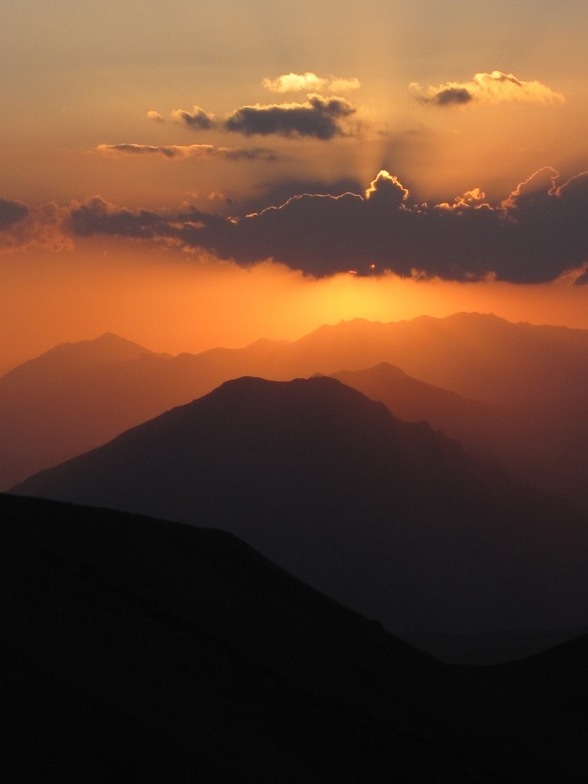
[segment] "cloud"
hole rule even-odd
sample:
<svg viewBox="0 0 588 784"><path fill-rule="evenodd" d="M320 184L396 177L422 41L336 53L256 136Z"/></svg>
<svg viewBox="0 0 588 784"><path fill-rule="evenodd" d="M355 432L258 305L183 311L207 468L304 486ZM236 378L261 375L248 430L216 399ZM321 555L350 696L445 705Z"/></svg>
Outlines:
<svg viewBox="0 0 588 784"><path fill-rule="evenodd" d="M409 191L400 182L397 177L384 170L381 170L365 192L365 199L373 205L375 204L380 205L388 209L398 209L403 207L409 196Z"/></svg>
<svg viewBox="0 0 588 784"><path fill-rule="evenodd" d="M547 168L536 173L515 188L501 203L489 204L481 188L474 188L448 202L432 205L411 203L409 190L393 175L381 170L363 194L349 192L338 195L306 194L293 197L282 204L240 217L227 219L193 212L184 223L178 218L167 235L188 248L200 248L241 264L249 264L269 258L311 275L319 277L353 269L360 274L371 274L374 265L378 272L389 270L401 276L438 277L449 280L480 280L490 277L515 283L545 282L556 279L566 271L580 268L588 259L588 173L582 173L559 185L557 172Z"/></svg>
<svg viewBox="0 0 588 784"><path fill-rule="evenodd" d="M359 80L354 77L350 78L332 77L319 77L314 72L296 73L283 74L273 79L265 78L262 81L263 86L271 92L279 93L300 92L327 92L336 93L345 92L358 89L361 86Z"/></svg>
<svg viewBox="0 0 588 784"><path fill-rule="evenodd" d="M0 199L0 251L24 250L34 247L54 252L73 247L72 238L62 230L62 220L67 213L67 209L51 203L32 207L19 202Z"/></svg>
<svg viewBox="0 0 588 784"><path fill-rule="evenodd" d="M111 155L132 156L160 156L170 159L181 159L210 160L222 158L235 161L245 160L250 161L256 160L273 161L277 158L276 154L270 149L262 147L238 148L217 147L207 144L179 145L168 145L162 146L126 143L118 144L100 144L95 148L97 152Z"/></svg>
<svg viewBox="0 0 588 784"><path fill-rule="evenodd" d="M409 88L419 102L438 107L461 106L474 103L489 104L497 104L505 102L520 102L544 104L564 103L564 96L537 81L524 81L519 79L512 74L507 74L496 70L490 73L486 72L475 74L472 80L464 82L449 82L436 86L422 87L417 83L412 83Z"/></svg>
<svg viewBox="0 0 588 784"><path fill-rule="evenodd" d="M73 202L70 206L64 224L65 228L74 236L87 237L98 234L146 239L151 239L165 236L166 228L166 219L154 212L146 210L132 210L118 207L106 201L99 196L95 196L83 202Z"/></svg>
<svg viewBox="0 0 588 784"><path fill-rule="evenodd" d="M208 114L201 108L197 106L194 106L191 112L184 110L174 110L171 114L173 119L182 123L193 129L202 130L209 130L215 127L215 121L213 116Z"/></svg>
<svg viewBox="0 0 588 784"><path fill-rule="evenodd" d="M3 199L0 198L0 231L8 229L16 223L23 220L29 214L29 208L21 202Z"/></svg>
<svg viewBox="0 0 588 784"><path fill-rule="evenodd" d="M173 110L172 118L193 130L216 130L241 134L245 136L260 135L274 135L291 138L311 137L327 141L337 136L349 135L350 129L344 124L357 110L347 99L340 97L324 97L317 94L310 94L305 102L263 105L259 104L243 106L222 118L216 118L196 105L191 112L183 110Z"/></svg>
<svg viewBox="0 0 588 784"><path fill-rule="evenodd" d="M155 122L162 123L166 122L165 121L164 117L157 111L153 110L151 110L147 112L147 118Z"/></svg>
<svg viewBox="0 0 588 784"><path fill-rule="evenodd" d="M550 282L562 276L584 285L588 278L588 172L582 172L563 182L556 170L546 167L532 174L498 202L492 204L478 186L450 200L431 205L415 203L407 187L396 176L382 169L362 193L347 191L337 194L303 193L256 212L229 217L212 214L189 207L174 211L133 210L108 203L99 196L61 208L49 205L42 209L21 207L19 219L0 234L9 238L9 244L53 241L57 250L57 239L109 235L167 244L192 252L202 252L246 266L270 259L319 278L354 269L359 274L379 274L389 270L403 277L438 277L446 280L473 281L489 278L516 283Z"/></svg>
<svg viewBox="0 0 588 784"><path fill-rule="evenodd" d="M247 136L254 135L278 135L288 137L312 137L323 140L328 140L347 133L341 122L355 113L355 108L346 99L338 97L324 98L318 95L309 95L308 100L304 103L245 106L237 110L224 120L224 127L227 131L240 133Z"/></svg>
<svg viewBox="0 0 588 784"><path fill-rule="evenodd" d="M239 201L245 213L261 211L269 204L280 204L297 195L304 194L319 194L335 196L347 192L361 193L362 185L356 178L342 177L335 180L314 179L281 179L277 181L258 182L254 193L244 200Z"/></svg>

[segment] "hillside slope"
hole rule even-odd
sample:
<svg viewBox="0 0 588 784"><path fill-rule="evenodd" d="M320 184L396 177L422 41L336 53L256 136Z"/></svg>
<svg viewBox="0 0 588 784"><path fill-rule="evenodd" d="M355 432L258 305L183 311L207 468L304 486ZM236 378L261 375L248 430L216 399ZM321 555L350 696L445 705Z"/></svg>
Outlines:
<svg viewBox="0 0 588 784"><path fill-rule="evenodd" d="M423 423L404 423L394 418L386 408L331 378L318 377L282 383L247 377L226 383L210 394L129 431L103 447L40 474L13 488L16 493L114 508L230 530L295 575L347 605L378 619L396 633L554 628L585 625L588 594L588 527L584 518L561 498L520 485L504 472L476 458Z"/></svg>

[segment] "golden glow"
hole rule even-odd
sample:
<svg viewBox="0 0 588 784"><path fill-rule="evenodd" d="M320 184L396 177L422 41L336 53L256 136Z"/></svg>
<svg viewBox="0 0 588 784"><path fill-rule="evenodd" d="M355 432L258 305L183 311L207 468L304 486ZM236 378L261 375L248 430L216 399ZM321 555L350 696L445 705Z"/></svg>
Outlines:
<svg viewBox="0 0 588 784"><path fill-rule="evenodd" d="M346 273L318 281L269 262L248 268L212 261L183 260L173 253L130 250L128 245L94 242L73 252L50 255L38 252L3 257L4 284L0 290L0 373L62 342L93 338L108 330L156 351L195 353L215 346L240 347L260 338L294 340L323 324L358 318L384 322L410 319L423 314L441 317L460 311L492 312L511 321L559 324L588 329L588 287L574 286L565 281L531 286L490 282L471 284L401 279L393 275L363 277Z"/></svg>

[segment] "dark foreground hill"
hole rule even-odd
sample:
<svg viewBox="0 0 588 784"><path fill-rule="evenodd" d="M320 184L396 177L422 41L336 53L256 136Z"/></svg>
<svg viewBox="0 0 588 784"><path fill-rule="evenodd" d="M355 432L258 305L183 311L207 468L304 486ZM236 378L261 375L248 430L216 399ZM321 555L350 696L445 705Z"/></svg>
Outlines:
<svg viewBox="0 0 588 784"><path fill-rule="evenodd" d="M401 423L385 408L335 380L321 377L276 383L248 377L227 383L208 395L126 432L109 444L34 477L13 489L16 493L113 508L229 530L299 578L354 609L375 618L396 634L538 630L586 625L588 600L588 527L585 520L561 498L527 488L473 456L423 423Z"/></svg>
<svg viewBox="0 0 588 784"><path fill-rule="evenodd" d="M585 720L556 711L549 703L517 696L516 690L485 683L482 670L463 670L440 664L292 578L229 534L113 512L0 495L0 574L1 592L0 661L2 676L3 724L0 739L0 773L4 782L126 782L299 782L457 782L584 781L588 767Z"/></svg>

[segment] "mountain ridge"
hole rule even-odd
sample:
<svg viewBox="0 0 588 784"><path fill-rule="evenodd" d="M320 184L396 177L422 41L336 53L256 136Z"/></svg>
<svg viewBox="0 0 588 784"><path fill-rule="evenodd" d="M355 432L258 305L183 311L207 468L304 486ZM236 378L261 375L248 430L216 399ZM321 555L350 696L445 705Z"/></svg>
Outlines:
<svg viewBox="0 0 588 784"><path fill-rule="evenodd" d="M588 599L588 577L584 577L588 553L588 527L585 520L561 498L520 485L499 468L471 456L458 444L433 431L426 423L411 424L395 419L386 407L330 378L319 377L283 383L251 378L229 381L208 395L133 428L102 447L40 474L13 488L12 492L113 508L230 530L282 567L346 605L381 621L394 633L576 626L586 624L583 598Z"/></svg>
<svg viewBox="0 0 588 784"><path fill-rule="evenodd" d="M110 511L0 494L0 599L3 621L0 631L0 677L9 711L3 712L0 769L5 781L101 784L105 781L148 781L201 782L315 784L395 780L407 784L432 784L441 778L461 784L517 783L526 778L582 782L588 761L583 720L552 705L549 690L530 698L493 679L490 670L449 667L392 637L378 625L338 605L282 571L230 534ZM580 668L577 692L588 693L584 668Z"/></svg>
<svg viewBox="0 0 588 784"><path fill-rule="evenodd" d="M200 354L185 353L174 357L146 352L127 360L83 368L89 359L72 364L71 373L58 366L41 371L40 364L29 366L26 384L11 389L6 377L0 379L0 430L4 438L3 450L30 457L30 471L25 460L21 461L20 475L0 470L0 489L31 474L47 454L74 456L111 439L117 434L170 408L203 396L229 378L251 375L276 380L367 369L383 362L396 365L414 379L469 399L471 408L475 403L508 412L507 423L499 428L507 442L511 430L513 451L506 444L496 459L506 456L506 466L527 482L565 494L588 511L588 492L584 478L588 449L588 432L584 435L585 406L588 399L588 331L546 326L515 325L495 316L463 313L442 319L427 317L403 322L377 323L361 320L324 326L296 341L258 341L242 349L211 349ZM452 437L463 438L469 447L487 452L490 426L471 440L471 428L446 430ZM443 430L444 422L435 422L435 426Z"/></svg>

